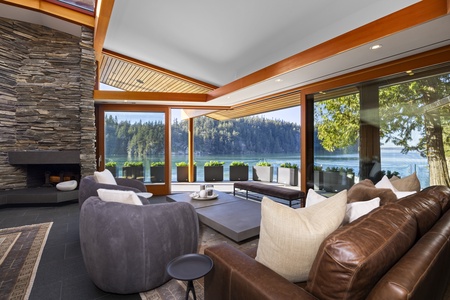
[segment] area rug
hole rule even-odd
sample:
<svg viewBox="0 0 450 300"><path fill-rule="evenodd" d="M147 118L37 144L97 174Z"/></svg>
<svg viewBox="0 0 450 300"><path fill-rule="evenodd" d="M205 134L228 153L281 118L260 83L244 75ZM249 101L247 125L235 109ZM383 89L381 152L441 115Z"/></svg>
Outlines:
<svg viewBox="0 0 450 300"><path fill-rule="evenodd" d="M11 228L0 229L0 299L12 299L16 300L23 299L28 299L32 288L36 273L45 244L50 230L53 223L43 223Z"/></svg>
<svg viewBox="0 0 450 300"><path fill-rule="evenodd" d="M201 223L199 230L199 238L200 242L199 247L199 253L204 253L204 249L210 246L222 243L226 243L241 250L249 249L257 245L258 241L258 238L252 239L241 243L237 243L208 227L202 224ZM186 282L173 279L161 286L148 292L140 293L141 299L146 300L174 300L185 299L185 295L187 286ZM194 286L197 300L204 300L204 291L203 278L194 281ZM191 292L190 299L193 299Z"/></svg>

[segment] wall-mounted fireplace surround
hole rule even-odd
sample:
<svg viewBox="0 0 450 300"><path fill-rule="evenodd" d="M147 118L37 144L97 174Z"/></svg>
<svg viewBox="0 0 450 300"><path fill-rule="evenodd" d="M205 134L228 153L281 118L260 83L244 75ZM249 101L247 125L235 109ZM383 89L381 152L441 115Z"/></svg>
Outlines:
<svg viewBox="0 0 450 300"><path fill-rule="evenodd" d="M27 178L28 173L40 173L42 165L46 171L59 174L78 177L93 174L96 168L95 149L96 127L93 94L96 72L96 65L93 47L93 29L83 27L79 36L75 36L39 25L4 18L0 18L0 55L2 61L0 71L0 159L0 205L5 194L18 195L34 189L28 187L37 185L45 179L40 178L31 183ZM59 170L55 163L36 165L10 164L8 153L42 152L41 162L52 158L51 151L75 153L77 164L67 163L63 170ZM40 202L46 197L34 194L34 199Z"/></svg>

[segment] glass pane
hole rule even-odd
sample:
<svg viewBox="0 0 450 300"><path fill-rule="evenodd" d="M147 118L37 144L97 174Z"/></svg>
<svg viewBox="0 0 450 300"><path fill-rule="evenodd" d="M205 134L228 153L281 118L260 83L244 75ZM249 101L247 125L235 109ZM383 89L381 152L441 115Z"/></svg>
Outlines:
<svg viewBox="0 0 450 300"><path fill-rule="evenodd" d="M359 94L356 93L327 100L315 102L314 109L314 189L329 192L336 192L347 189L353 185L359 173L359 125L360 113Z"/></svg>
<svg viewBox="0 0 450 300"><path fill-rule="evenodd" d="M298 185L296 180L290 181L278 179L277 167L287 163L298 166L300 165L300 144L299 107L282 110L268 114L229 120L219 121L203 116L194 119L194 160L196 164L196 177L198 181L205 181L205 163L212 161L223 162L223 180L227 181L235 177L230 170L230 166L242 163L248 164L248 174L244 178L252 179L252 167L262 160L268 162L274 167L272 181L293 185ZM187 163L188 159L188 144L187 121L175 119L172 122L172 160L173 164L172 181L186 181L186 176L179 176L176 164ZM235 178L243 178L239 175Z"/></svg>
<svg viewBox="0 0 450 300"><path fill-rule="evenodd" d="M165 142L165 117L164 113L156 112L125 112L107 111L105 114L105 168L109 168L118 177L136 178L142 180L147 183L159 183L164 182Z"/></svg>
<svg viewBox="0 0 450 300"><path fill-rule="evenodd" d="M450 87L450 74L444 74L382 87L379 91L382 148L381 157L381 169L390 176L394 174L404 177L416 172L422 188L432 185L440 184L449 185L448 160L450 148L449 131L449 117L450 107L449 103Z"/></svg>

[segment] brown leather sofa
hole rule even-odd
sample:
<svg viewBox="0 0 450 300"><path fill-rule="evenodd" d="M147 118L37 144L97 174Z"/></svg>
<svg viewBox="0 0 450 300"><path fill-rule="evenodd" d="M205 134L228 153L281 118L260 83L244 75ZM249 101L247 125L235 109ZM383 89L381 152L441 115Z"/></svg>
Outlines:
<svg viewBox="0 0 450 300"><path fill-rule="evenodd" d="M292 283L255 260L256 249L244 253L226 244L222 244L205 249L205 253L214 260L213 270L205 277L205 300L274 299L390 299L443 299L450 279L450 188L442 186L433 186L425 189L415 194L384 205L351 223L339 228L327 237L321 245L309 274L307 282Z"/></svg>

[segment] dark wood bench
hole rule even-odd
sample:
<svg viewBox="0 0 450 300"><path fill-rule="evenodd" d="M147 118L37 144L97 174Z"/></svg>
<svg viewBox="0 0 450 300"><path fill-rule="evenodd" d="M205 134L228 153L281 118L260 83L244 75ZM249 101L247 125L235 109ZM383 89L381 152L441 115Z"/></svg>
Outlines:
<svg viewBox="0 0 450 300"><path fill-rule="evenodd" d="M306 194L300 190L292 189L274 185L264 184L259 182L249 181L244 181L240 182L234 182L233 195L237 194L235 189L246 190L246 197L248 200L248 192L251 191L256 193L279 198L285 200L289 201L289 206L292 207L292 201L296 200L300 201L300 207L304 207L305 203Z"/></svg>

